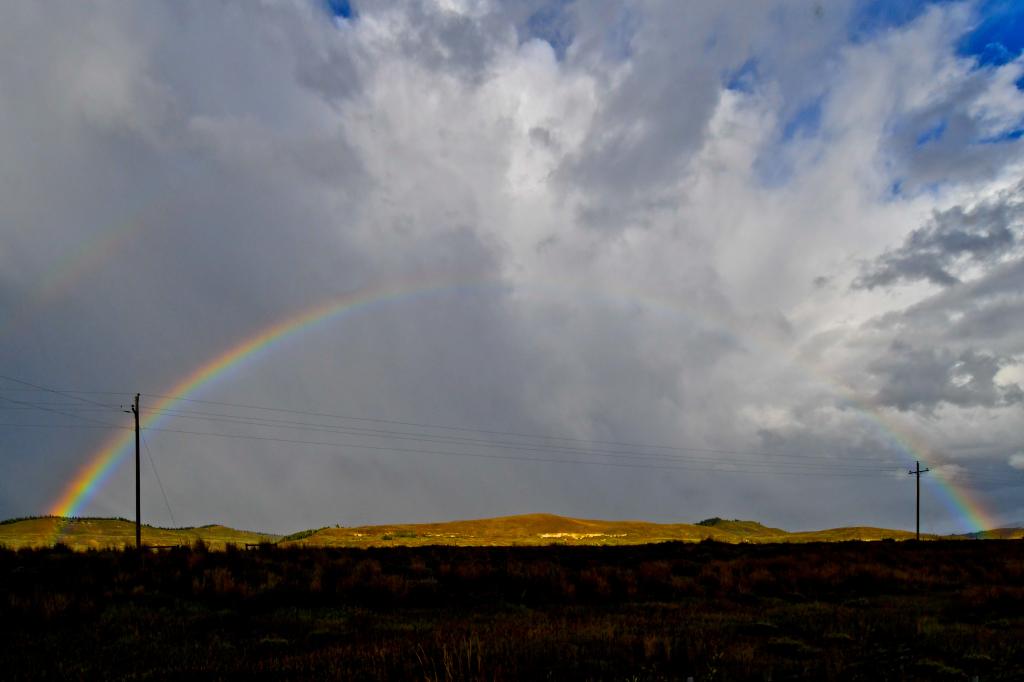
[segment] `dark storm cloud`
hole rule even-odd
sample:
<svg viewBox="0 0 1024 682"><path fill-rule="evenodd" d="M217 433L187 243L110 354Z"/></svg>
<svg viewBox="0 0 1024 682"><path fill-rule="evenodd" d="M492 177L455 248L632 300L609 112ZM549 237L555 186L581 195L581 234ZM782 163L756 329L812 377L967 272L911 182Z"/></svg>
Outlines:
<svg viewBox="0 0 1024 682"><path fill-rule="evenodd" d="M0 128L4 253L21 264L4 270L12 296L3 327L6 370L51 386L157 392L220 350L298 308L362 285L369 276L364 259L354 258L335 217L366 182L361 162L333 128L313 125L312 108L297 104L302 90L293 83L287 44L252 28L267 17L259 11L237 14L228 6L199 18L187 5L155 5L118 12L113 5L69 8L55 16L25 6L5 14L2 43L7 56L1 79ZM31 430L5 432L13 460L39 458L15 443L35 442L46 450L48 466L68 477L107 435L100 432L70 428L33 439ZM62 481L47 477L34 507L41 512ZM229 42L239 59L208 58ZM2 501L12 510L26 504L21 490ZM301 25L310 17L293 11L288 20ZM330 208L319 199L330 188ZM73 426L86 420L60 416ZM119 413L99 420L120 421Z"/></svg>
<svg viewBox="0 0 1024 682"><path fill-rule="evenodd" d="M969 254L975 267L987 268L972 279L947 288L906 308L887 313L869 322L850 340L867 353L865 369L878 383L870 389L877 403L904 411L918 411L928 415L941 406L1004 408L1019 405L1024 394L1019 383L999 378L1001 370L1018 367L1024 342L1024 330L1018 322L1024 314L1024 258L991 265L999 249L977 246L986 241L964 238L957 228L957 235L947 240L934 238L933 244L951 244L944 253ZM971 215L1005 214L1001 210L987 211L975 210ZM988 203L989 209L1001 202Z"/></svg>
<svg viewBox="0 0 1024 682"><path fill-rule="evenodd" d="M920 338L935 339L938 343L959 347L980 346L1003 354L1012 354L1018 351L1024 338L1023 331L1018 321L1024 311L1024 259L1019 258L992 267L976 278L946 289L906 308L888 313L870 322L866 329L894 335L914 335Z"/></svg>
<svg viewBox="0 0 1024 682"><path fill-rule="evenodd" d="M886 253L864 266L864 272L852 283L854 288L867 289L921 280L944 286L948 286L959 283L958 272L970 266L985 266L1017 252L1020 246L1024 215L1024 186L1020 185L993 198L969 207L959 206L934 213L928 224L912 232L901 246Z"/></svg>
<svg viewBox="0 0 1024 682"><path fill-rule="evenodd" d="M1024 395L1018 385L1000 386L995 382L996 374L1004 367L1014 362L1011 358L999 357L970 350L958 352L940 348L918 348L895 341L890 347L888 353L869 364L868 371L883 381L876 394L877 402L903 410L922 409L927 411L942 403L965 407L1000 407L1020 403Z"/></svg>

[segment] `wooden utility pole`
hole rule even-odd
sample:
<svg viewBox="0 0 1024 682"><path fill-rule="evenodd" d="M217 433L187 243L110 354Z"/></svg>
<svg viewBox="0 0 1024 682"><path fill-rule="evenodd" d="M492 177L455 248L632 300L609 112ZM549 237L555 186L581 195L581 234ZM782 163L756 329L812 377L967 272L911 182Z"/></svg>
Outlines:
<svg viewBox="0 0 1024 682"><path fill-rule="evenodd" d="M140 492L140 436L139 413L139 406L140 394L136 393L132 408L132 412L134 416L135 424L135 490L136 524L136 548L141 550L141 515Z"/></svg>
<svg viewBox="0 0 1024 682"><path fill-rule="evenodd" d="M915 469L908 471L908 474L916 476L916 540L920 540L920 475L931 470L927 468L921 469L919 460L916 463Z"/></svg>

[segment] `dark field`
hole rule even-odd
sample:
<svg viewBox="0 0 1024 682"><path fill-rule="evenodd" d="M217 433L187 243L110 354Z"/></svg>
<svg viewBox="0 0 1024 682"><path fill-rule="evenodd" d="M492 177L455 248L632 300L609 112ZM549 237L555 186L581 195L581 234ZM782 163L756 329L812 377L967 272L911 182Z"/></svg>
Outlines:
<svg viewBox="0 0 1024 682"><path fill-rule="evenodd" d="M111 551L73 552L63 549L0 551L0 677L7 679L313 679L422 680L563 679L623 680L710 679L1017 680L1024 678L1024 541L942 541L788 545L667 544L630 547L409 548L355 549L274 548L210 552L201 546L142 554Z"/></svg>

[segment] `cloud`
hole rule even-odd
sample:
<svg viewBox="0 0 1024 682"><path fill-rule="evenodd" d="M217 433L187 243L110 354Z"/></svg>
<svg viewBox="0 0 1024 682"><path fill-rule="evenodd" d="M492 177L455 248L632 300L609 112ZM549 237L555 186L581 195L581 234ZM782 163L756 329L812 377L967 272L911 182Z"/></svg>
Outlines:
<svg viewBox="0 0 1024 682"><path fill-rule="evenodd" d="M882 404L903 410L933 407L942 402L964 407L971 406L995 407L1020 403L1024 398L1018 385L1000 386L995 383L995 378L1000 369L1013 361L973 351L966 351L956 354L944 349L916 348L894 341L889 353L876 359L868 366L868 370L883 381L876 394L876 399Z"/></svg>
<svg viewBox="0 0 1024 682"><path fill-rule="evenodd" d="M864 271L853 283L853 288L871 288L921 280L943 286L957 284L961 280L953 273L978 265L989 265L1018 253L1024 231L1024 185L1018 185L1012 189L1001 192L998 196L968 207L958 206L934 213L927 225L912 232L901 247L885 253L863 267Z"/></svg>
<svg viewBox="0 0 1024 682"><path fill-rule="evenodd" d="M1007 463L1012 467L1016 469L1024 469L1024 453L1016 453L1011 455Z"/></svg>
<svg viewBox="0 0 1024 682"><path fill-rule="evenodd" d="M976 142L1009 129L1020 95L1013 61L982 70L956 46L975 18L960 4L904 3L891 14L852 3L423 2L80 5L55 14L30 3L9 11L0 29L0 201L4 209L0 257L1 373L60 388L107 391L112 405L141 390L144 411L181 378L260 331L346 293L361 292L366 303L269 345L191 396L206 400L298 410L285 425L250 410L241 424L206 404L181 405L146 437L179 521L289 530L308 525L466 517L543 510L585 516L694 520L716 514L796 528L851 523L904 526L903 452L892 434L898 425L930 445L935 464L1002 463L1019 448L1024 299L1018 147ZM3 440L0 516L42 512L124 416L119 412L14 410L19 393L0 383ZM133 509L131 470L121 466L84 512L122 514ZM147 519L163 514L153 479L145 477ZM955 528L960 521L936 511L935 525ZM326 420L324 413L392 421Z"/></svg>

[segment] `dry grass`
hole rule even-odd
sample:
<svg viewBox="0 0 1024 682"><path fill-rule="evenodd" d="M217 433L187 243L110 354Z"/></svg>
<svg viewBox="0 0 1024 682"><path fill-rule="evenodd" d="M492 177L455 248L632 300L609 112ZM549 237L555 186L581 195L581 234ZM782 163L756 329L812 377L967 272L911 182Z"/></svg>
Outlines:
<svg viewBox="0 0 1024 682"><path fill-rule="evenodd" d="M49 550L0 551L0 667L6 679L212 679L639 680L784 679L1017 680L1024 660L1024 542L941 542L921 543L728 544L709 542L620 547L452 547L349 549L263 547L257 550L213 552L203 546L155 553Z"/></svg>

